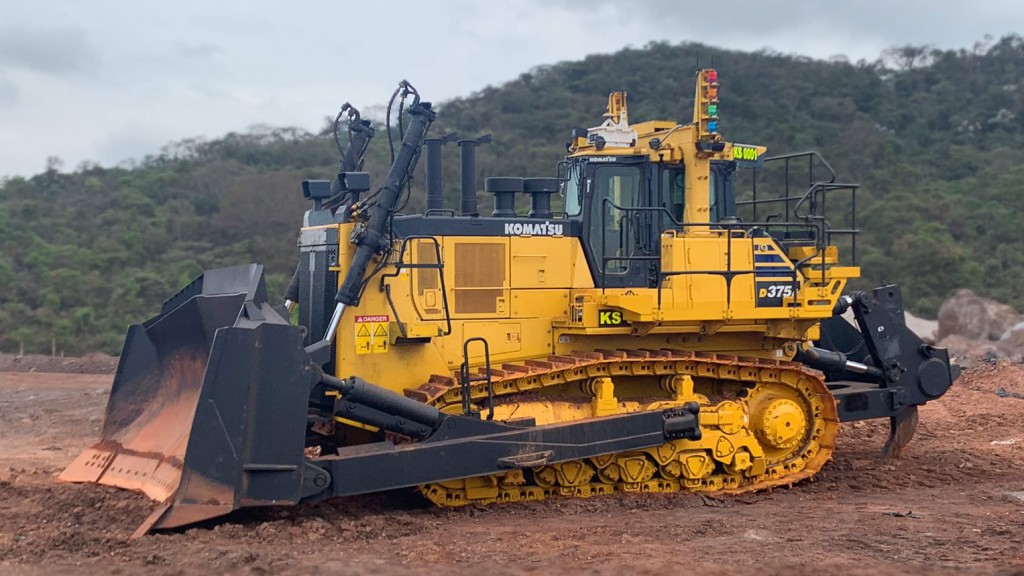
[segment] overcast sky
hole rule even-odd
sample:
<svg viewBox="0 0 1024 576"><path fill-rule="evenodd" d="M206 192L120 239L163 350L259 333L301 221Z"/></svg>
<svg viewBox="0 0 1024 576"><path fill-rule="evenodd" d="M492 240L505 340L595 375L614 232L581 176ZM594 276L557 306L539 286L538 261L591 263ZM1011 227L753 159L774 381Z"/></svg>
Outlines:
<svg viewBox="0 0 1024 576"><path fill-rule="evenodd" d="M60 156L69 170L85 159L106 165L156 152L169 141L196 136L213 137L259 124L317 129L346 99L363 108L385 102L398 79L408 78L428 100L441 101L509 80L532 67L642 45L652 40L693 41L739 50L770 49L822 58L838 55L874 60L886 46L929 43L940 48L969 47L984 37L1024 31L1024 3L1019 0L974 0L969 2L873 0L706 1L660 0L504 0L360 1L174 0L166 3L131 0L0 0L0 176L42 172L47 156Z"/></svg>

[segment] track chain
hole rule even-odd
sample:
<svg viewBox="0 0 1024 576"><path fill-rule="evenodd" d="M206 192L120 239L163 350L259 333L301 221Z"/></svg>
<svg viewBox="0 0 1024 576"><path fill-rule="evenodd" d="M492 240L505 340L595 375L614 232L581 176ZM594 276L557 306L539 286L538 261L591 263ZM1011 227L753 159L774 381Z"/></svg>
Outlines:
<svg viewBox="0 0 1024 576"><path fill-rule="evenodd" d="M702 443L679 439L651 449L527 469L502 474L420 486L419 490L438 505L451 506L537 500L557 496L582 497L620 492L698 492L712 494L750 492L794 483L812 476L831 458L839 423L834 400L824 383L823 374L798 363L721 354L665 349L634 349L581 352L504 365L491 370L494 397L499 398L566 384L580 383L599 377L623 378L689 376L701 384L696 395L707 393L710 383L721 383L721 389L746 390L745 397L702 406L702 414L733 411L739 403L744 411L763 398L784 398L801 407L809 424L798 446L773 453L767 448L761 451L755 437L766 432L746 427L739 431L713 430ZM462 406L462 390L457 378L433 375L425 385L405 391L406 395L449 412ZM735 457L728 464L721 456L721 449L709 445L710 438L726 439L730 445L745 445L750 466ZM476 403L488 397L486 381L471 384L471 397Z"/></svg>

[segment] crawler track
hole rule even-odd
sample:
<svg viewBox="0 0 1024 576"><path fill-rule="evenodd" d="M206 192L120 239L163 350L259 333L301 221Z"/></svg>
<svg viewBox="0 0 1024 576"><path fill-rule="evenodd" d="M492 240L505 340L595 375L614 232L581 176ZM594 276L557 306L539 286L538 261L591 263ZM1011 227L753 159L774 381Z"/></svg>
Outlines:
<svg viewBox="0 0 1024 576"><path fill-rule="evenodd" d="M593 399L579 393L597 379L610 378L618 394L657 381L665 394L654 402L623 404L622 411L666 408L695 400L701 403L702 439L697 441L676 440L651 449L511 471L504 474L425 485L419 488L431 501L444 506L544 499L554 497L586 497L617 492L667 492L740 493L787 485L814 476L831 457L839 424L834 403L820 373L797 363L676 350L598 350L504 365L492 371L493 393L497 402L523 400L528 415L538 396L557 391L576 391L583 403ZM407 395L449 411L461 408L462 392L456 379L436 376L421 387L405 391ZM471 387L473 402L485 402L488 395L486 382L478 382Z"/></svg>

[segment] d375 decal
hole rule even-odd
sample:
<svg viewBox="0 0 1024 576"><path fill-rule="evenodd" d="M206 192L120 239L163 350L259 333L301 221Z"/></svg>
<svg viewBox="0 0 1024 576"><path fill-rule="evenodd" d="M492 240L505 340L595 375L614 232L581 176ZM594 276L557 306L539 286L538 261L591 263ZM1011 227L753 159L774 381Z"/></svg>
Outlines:
<svg viewBox="0 0 1024 576"><path fill-rule="evenodd" d="M786 299L791 301L796 295L796 286L791 282L784 282L776 281L772 282L762 281L756 282L756 305L760 307L781 307Z"/></svg>

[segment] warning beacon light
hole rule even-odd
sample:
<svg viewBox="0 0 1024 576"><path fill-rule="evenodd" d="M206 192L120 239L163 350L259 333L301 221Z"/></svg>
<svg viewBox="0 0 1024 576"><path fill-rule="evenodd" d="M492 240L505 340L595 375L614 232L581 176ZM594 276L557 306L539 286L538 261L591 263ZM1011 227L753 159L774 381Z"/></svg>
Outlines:
<svg viewBox="0 0 1024 576"><path fill-rule="evenodd" d="M697 139L703 141L717 141L721 139L718 130L719 109L718 90L718 75L716 69L706 69L697 71L698 79L695 98L694 123L697 127Z"/></svg>

